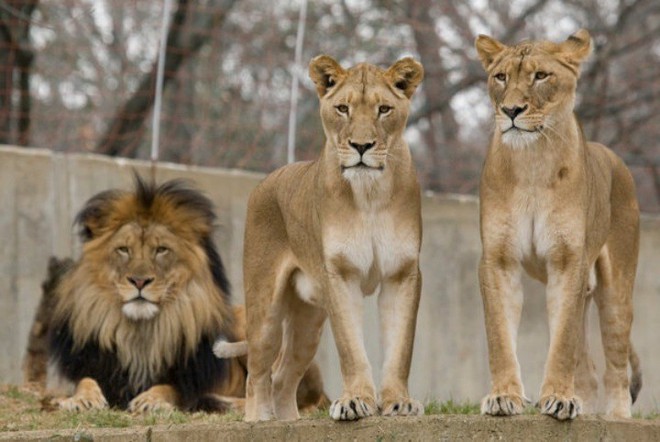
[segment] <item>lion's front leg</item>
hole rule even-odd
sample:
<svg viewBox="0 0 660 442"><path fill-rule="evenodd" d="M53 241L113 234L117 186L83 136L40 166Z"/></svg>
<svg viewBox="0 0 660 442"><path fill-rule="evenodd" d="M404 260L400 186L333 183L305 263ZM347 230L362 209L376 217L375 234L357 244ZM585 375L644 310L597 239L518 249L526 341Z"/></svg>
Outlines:
<svg viewBox="0 0 660 442"><path fill-rule="evenodd" d="M62 399L55 399L54 403L58 408L69 411L79 411L95 409L102 409L108 407L108 403L102 392L101 388L94 379L86 377L80 380L77 385L73 396Z"/></svg>
<svg viewBox="0 0 660 442"><path fill-rule="evenodd" d="M483 302L489 355L489 364L492 384L491 393L481 401L481 414L501 416L521 414L526 402L521 379L520 368L516 353L516 342L523 301L521 278L522 269L515 260L491 259L485 252L480 264L479 273L480 285Z"/></svg>
<svg viewBox="0 0 660 442"><path fill-rule="evenodd" d="M330 416L336 420L354 420L376 414L375 388L372 377L371 369L363 342L363 296L357 281L345 280L340 276L334 274L329 277L330 289L326 306L339 356L343 380L343 391L340 398L332 402L329 411Z"/></svg>
<svg viewBox="0 0 660 442"><path fill-rule="evenodd" d="M408 388L408 379L412 355L417 315L421 290L421 275L415 262L411 274L384 282L378 302L379 306L380 326L384 347L385 355L383 365L383 378L380 399L380 406L382 414L387 416L404 415L424 415L423 405L418 401L409 397Z"/></svg>
<svg viewBox="0 0 660 442"><path fill-rule="evenodd" d="M550 265L548 270L547 301L550 329L550 347L546 364L544 380L541 389L541 396L538 404L541 412L560 420L573 419L582 412L582 404L581 399L575 395L575 375L577 363L577 350L579 341L576 337L576 333L582 326L587 284L587 271L586 266L582 265L578 255L568 253L561 258L562 267Z"/></svg>
<svg viewBox="0 0 660 442"><path fill-rule="evenodd" d="M156 385L143 392L130 401L128 407L128 411L134 413L141 413L172 410L176 408L176 404L178 399L178 395L175 389L170 385L162 384L160 385Z"/></svg>

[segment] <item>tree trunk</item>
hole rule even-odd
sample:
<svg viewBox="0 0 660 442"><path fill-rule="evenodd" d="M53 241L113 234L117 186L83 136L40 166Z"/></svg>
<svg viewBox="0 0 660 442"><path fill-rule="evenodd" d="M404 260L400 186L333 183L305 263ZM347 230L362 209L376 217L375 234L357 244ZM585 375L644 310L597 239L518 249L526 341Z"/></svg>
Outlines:
<svg viewBox="0 0 660 442"><path fill-rule="evenodd" d="M30 113L31 104L29 87L31 69L34 56L29 39L29 34L31 23L31 16L38 4L38 0L11 0L0 3L0 64L3 68L0 77L0 143L11 144L27 145L29 141ZM19 99L19 105L16 111L14 107L13 98L16 87L18 87ZM13 137L14 127L17 131L17 135Z"/></svg>
<svg viewBox="0 0 660 442"><path fill-rule="evenodd" d="M144 122L150 113L154 103L154 98L158 61L155 60L149 73L145 75L134 94L119 110L103 136L97 146L97 151L113 156L121 156L134 157L142 140L144 129ZM211 27L221 25L236 0L223 0L218 2L212 17L205 17L204 25L206 29L194 29L199 24L195 23L191 30L197 32L189 39L183 39L183 29L189 13L189 0L179 0L178 4L169 28L166 43L166 56L164 68L163 89L177 74L179 69L186 60L197 53L210 37L211 33L207 32Z"/></svg>
<svg viewBox="0 0 660 442"><path fill-rule="evenodd" d="M425 95L426 107L440 110L435 114L436 122L440 123L438 132L434 131L438 125L433 121L434 115L428 114L429 123L428 130L434 132L425 135L432 168L425 178L427 186L436 191L451 191L454 182L456 154L459 148L458 137L459 128L452 110L447 102L439 103L445 96L444 91L450 86L445 68L440 58L439 51L443 44L435 30L435 24L434 19L429 13L433 5L430 0L417 0L409 3L408 12L409 18L414 21L413 32L421 61L425 68L425 79L423 88Z"/></svg>

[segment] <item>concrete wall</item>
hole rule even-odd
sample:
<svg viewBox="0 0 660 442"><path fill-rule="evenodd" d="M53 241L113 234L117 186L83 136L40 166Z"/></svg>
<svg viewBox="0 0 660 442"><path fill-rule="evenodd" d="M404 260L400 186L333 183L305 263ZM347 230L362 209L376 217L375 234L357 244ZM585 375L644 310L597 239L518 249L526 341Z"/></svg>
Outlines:
<svg viewBox="0 0 660 442"><path fill-rule="evenodd" d="M416 417L374 417L348 423L337 423L329 419L306 419L295 421L273 421L254 423L223 421L210 424L187 424L144 426L125 428L85 428L49 430L6 432L0 433L0 442L59 442L82 441L107 442L177 442L181 441L214 442L220 440L230 442L316 442L352 440L357 441L521 441L591 441L614 442L618 441L657 442L660 438L660 420L609 420L596 416L584 417L568 423L538 415L506 419L483 416L465 415L432 415Z"/></svg>
<svg viewBox="0 0 660 442"><path fill-rule="evenodd" d="M55 154L45 150L2 147L0 154L0 282L0 383L21 382L21 362L49 255L77 256L79 247L72 228L73 217L87 199L98 191L114 187L130 189L133 169L148 174L149 163L114 159L97 156ZM410 383L411 394L420 399L463 400L478 401L489 389L486 340L476 270L480 249L477 202L473 197L430 196L423 198L424 238L422 252L423 290ZM236 302L242 302L242 243L247 195L262 177L258 174L234 171L159 164L155 173L159 182L176 177L191 178L216 204L219 222L216 239L233 285ZM644 384L636 410L657 410L660 397L660 356L657 350L657 316L660 311L660 218L644 217L642 224L641 254L635 293L635 321L633 327L633 340L643 363ZM544 290L538 283L526 281L526 295L519 340L519 353L527 395L534 400L538 395L548 343ZM335 398L341 390L340 369L329 328L324 335L317 359L322 366L328 392ZM369 297L365 310L365 340L377 380L381 358L375 298ZM602 367L602 355L598 334L593 332L592 348Z"/></svg>

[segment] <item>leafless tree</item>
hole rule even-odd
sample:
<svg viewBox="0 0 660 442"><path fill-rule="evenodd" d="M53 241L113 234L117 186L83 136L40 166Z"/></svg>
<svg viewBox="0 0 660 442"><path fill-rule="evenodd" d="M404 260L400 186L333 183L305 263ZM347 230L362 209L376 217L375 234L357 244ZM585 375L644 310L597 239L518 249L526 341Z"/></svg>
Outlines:
<svg viewBox="0 0 660 442"><path fill-rule="evenodd" d="M237 0L219 0L210 5L209 11L196 9L191 12L191 3L187 0L178 0L177 6L167 34L164 74L164 87L174 78L182 64L196 54L210 39L212 28L221 24ZM98 145L98 150L112 156L134 156L141 140L144 126L144 121L149 114L154 102L154 93L157 70L157 59L148 74L144 76L133 96L126 102L116 115L105 134L101 139Z"/></svg>
<svg viewBox="0 0 660 442"><path fill-rule="evenodd" d="M346 65L364 61L386 66L405 54L418 57L425 66L426 79L414 99L408 134L424 188L443 192L474 193L478 190L479 174L492 127L492 115L485 88L485 74L476 58L473 39L482 32L511 44L526 38L562 40L581 26L590 29L596 46L591 61L584 66L579 88L577 109L588 137L608 145L622 155L634 173L643 210L660 212L660 158L657 116L660 112L660 6L657 0L490 0L486 2L450 0L439 2L428 0L314 0L308 8L303 55L304 61L325 52ZM299 3L283 0L265 2L258 0L177 0L168 35L160 149L162 160L267 171L284 164L290 84L293 73L301 71L292 64ZM33 24L22 40L36 53L31 71L31 94L20 95L33 100L31 111L19 114L33 118L29 144L69 151L89 151L147 159L159 31L164 3L125 0L0 0L0 19L11 17L4 9L33 8ZM299 104L296 158L316 158L323 142L315 90L303 71ZM5 126L20 127L17 117L6 121L0 105L0 134Z"/></svg>

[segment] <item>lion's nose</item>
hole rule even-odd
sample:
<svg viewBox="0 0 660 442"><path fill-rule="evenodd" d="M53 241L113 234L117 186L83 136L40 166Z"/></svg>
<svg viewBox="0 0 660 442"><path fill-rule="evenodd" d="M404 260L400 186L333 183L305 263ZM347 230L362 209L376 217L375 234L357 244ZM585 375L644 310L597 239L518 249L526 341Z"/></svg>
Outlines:
<svg viewBox="0 0 660 442"><path fill-rule="evenodd" d="M375 142L373 142L362 144L356 143L349 140L349 145L356 150L357 150L360 155L364 154L368 149L372 148L375 144Z"/></svg>
<svg viewBox="0 0 660 442"><path fill-rule="evenodd" d="M155 278L150 278L134 277L131 276L127 277L128 281L133 285L139 290L141 290L146 286L151 283L154 279Z"/></svg>
<svg viewBox="0 0 660 442"><path fill-rule="evenodd" d="M503 112L513 120L520 114L526 110L528 106L526 105L522 107L518 106L508 107L504 107L504 106L501 108Z"/></svg>

